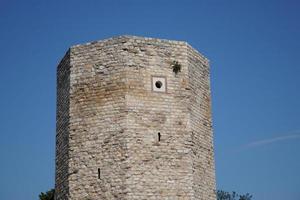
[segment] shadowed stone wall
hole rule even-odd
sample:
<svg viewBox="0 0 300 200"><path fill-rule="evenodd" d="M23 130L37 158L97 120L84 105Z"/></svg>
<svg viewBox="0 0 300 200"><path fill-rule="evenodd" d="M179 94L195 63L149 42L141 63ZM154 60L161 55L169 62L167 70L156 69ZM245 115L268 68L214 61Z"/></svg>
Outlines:
<svg viewBox="0 0 300 200"><path fill-rule="evenodd" d="M65 56L62 60L57 68L57 111L56 134L56 170L55 183L56 199L67 199L67 195L69 192L68 178L69 170L68 162L69 160L69 118L70 120L69 112L69 108L70 100L69 96L70 90L70 51L68 51Z"/></svg>
<svg viewBox="0 0 300 200"><path fill-rule="evenodd" d="M121 36L115 38L71 47L63 60L58 67L58 83L56 173L56 199L70 199L75 200L93 199L193 199L210 200L215 199L215 182L213 144L210 99L209 68L208 61L188 44L183 42L128 36ZM162 87L167 87L161 92L155 90L155 83L158 79L164 81ZM173 61L178 61L182 69L176 74L172 68Z"/></svg>

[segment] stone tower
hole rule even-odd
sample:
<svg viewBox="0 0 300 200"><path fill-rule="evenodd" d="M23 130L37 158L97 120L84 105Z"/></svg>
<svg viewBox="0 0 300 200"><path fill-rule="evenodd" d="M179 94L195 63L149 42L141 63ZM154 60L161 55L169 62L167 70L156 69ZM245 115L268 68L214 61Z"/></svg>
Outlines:
<svg viewBox="0 0 300 200"><path fill-rule="evenodd" d="M209 69L208 60L185 42L130 36L122 36L71 47L60 63L57 69L57 122L56 145L56 172L55 187L57 200L107 200L111 199L124 200L134 199L139 200L159 199L178 200L184 199L191 200L215 200L215 177L211 112Z"/></svg>

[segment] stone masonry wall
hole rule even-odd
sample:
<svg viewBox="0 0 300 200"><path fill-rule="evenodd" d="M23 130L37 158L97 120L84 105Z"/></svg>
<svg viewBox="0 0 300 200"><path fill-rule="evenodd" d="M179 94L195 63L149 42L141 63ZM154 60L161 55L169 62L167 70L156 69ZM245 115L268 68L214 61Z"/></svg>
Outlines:
<svg viewBox="0 0 300 200"><path fill-rule="evenodd" d="M69 158L69 108L70 101L69 97L70 87L70 52L68 51L60 63L57 68L57 103L56 136L56 168L55 185L55 189L56 199L68 199L69 187L68 180L69 168L68 164Z"/></svg>
<svg viewBox="0 0 300 200"><path fill-rule="evenodd" d="M126 44L131 51L127 51L125 56L129 60L126 63L127 81L128 89L126 96L127 109L128 113L127 120L127 139L130 167L127 172L127 177L128 199L193 199L193 194L192 160L189 152L189 147L185 142L188 138L189 133L188 128L189 124L188 97L189 91L185 89L188 79L188 68L186 60L187 54L186 44L182 42L166 41L151 39L131 39ZM152 92L151 81L151 76L162 76L166 77L167 83L167 93ZM170 64L175 60L182 64L181 72L175 75ZM158 131L161 135L161 140L158 142Z"/></svg>
<svg viewBox="0 0 300 200"><path fill-rule="evenodd" d="M89 199L125 199L125 192L126 154L127 149L125 141L126 115L125 109L126 73L122 61L123 57L119 54L122 52L120 41L116 40L108 40L102 43L95 43L87 45L76 46L71 48L71 63L72 67L71 71L70 110L70 158L69 163L71 172L74 172L69 179L70 185L70 199L82 200ZM98 168L100 171L100 179L98 176Z"/></svg>
<svg viewBox="0 0 300 200"><path fill-rule="evenodd" d="M215 173L213 140L211 112L211 105L210 80L209 64L207 60L198 53L192 47L188 46L189 84L189 88L191 92L189 102L190 117L191 133L191 154L193 161L193 188L196 199L200 197L200 199L216 199L215 192Z"/></svg>
<svg viewBox="0 0 300 200"><path fill-rule="evenodd" d="M121 36L116 38L71 47L69 55L70 61L69 76L63 76L64 73L58 70L58 101L56 171L56 199L84 200L113 199L186 199L211 200L215 199L215 184L210 105L209 67L206 59L186 43L182 42L130 36ZM152 88L152 76L165 77L167 84L167 92L154 92ZM181 70L178 74L174 73L171 66L174 60L181 64Z"/></svg>

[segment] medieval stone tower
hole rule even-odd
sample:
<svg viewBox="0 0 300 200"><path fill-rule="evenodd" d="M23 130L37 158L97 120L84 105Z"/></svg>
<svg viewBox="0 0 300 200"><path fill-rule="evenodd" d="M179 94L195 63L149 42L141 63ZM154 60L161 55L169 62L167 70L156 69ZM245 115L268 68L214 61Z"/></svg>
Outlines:
<svg viewBox="0 0 300 200"><path fill-rule="evenodd" d="M129 36L118 37L71 47L60 63L57 69L57 123L56 146L56 182L55 187L57 200L129 200L133 199L138 200L162 199L175 200L215 200L215 177L210 95L209 64L207 59L185 42Z"/></svg>

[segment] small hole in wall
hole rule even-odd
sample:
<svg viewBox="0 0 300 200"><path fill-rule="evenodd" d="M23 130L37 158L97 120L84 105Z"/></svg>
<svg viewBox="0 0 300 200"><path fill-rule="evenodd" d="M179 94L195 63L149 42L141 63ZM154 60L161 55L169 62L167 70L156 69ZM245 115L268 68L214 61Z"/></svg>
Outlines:
<svg viewBox="0 0 300 200"><path fill-rule="evenodd" d="M161 88L163 84L161 81L156 81L155 84L156 88Z"/></svg>
<svg viewBox="0 0 300 200"><path fill-rule="evenodd" d="M100 177L101 173L100 175L101 172L99 167L98 170L98 179L101 179L101 175Z"/></svg>
<svg viewBox="0 0 300 200"><path fill-rule="evenodd" d="M158 141L161 141L161 134L162 133L158 132Z"/></svg>
<svg viewBox="0 0 300 200"><path fill-rule="evenodd" d="M151 84L152 86L152 91L157 92L161 92L166 93L167 91L167 86L166 77L160 76L154 77L156 76L152 76Z"/></svg>

